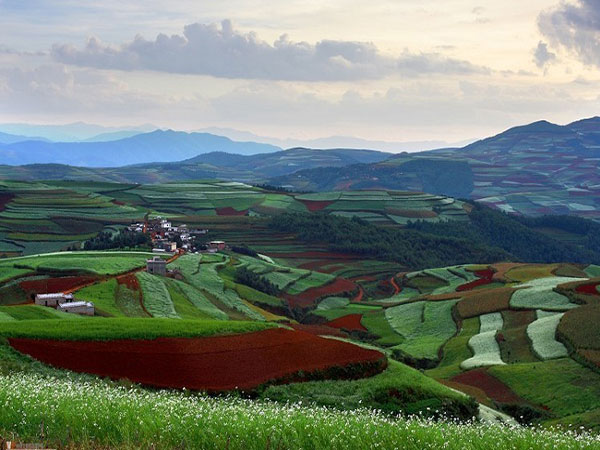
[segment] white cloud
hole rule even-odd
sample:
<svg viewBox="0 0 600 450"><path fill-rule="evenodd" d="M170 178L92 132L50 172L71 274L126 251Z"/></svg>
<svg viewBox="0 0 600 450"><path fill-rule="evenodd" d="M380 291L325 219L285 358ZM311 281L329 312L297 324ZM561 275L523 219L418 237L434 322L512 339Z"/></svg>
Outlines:
<svg viewBox="0 0 600 450"><path fill-rule="evenodd" d="M543 35L556 47L562 47L574 54L583 63L600 67L600 3L596 0L578 0L573 3L562 2L553 8L541 13L538 18L538 26Z"/></svg>
<svg viewBox="0 0 600 450"><path fill-rule="evenodd" d="M467 61L449 58L437 53L411 53L406 51L398 57L383 55L373 43L348 41L322 40L315 44L292 41L284 34L272 44L260 39L255 32L242 33L233 28L231 21L225 20L219 26L196 23L186 26L182 35L171 35L159 34L152 42L139 35L133 40L117 47L106 44L95 38L90 38L84 48L79 49L69 44L54 45L52 49L53 58L58 62L87 67L124 70L149 70L172 73L198 74L224 78L306 81L338 81L372 79L381 79L394 74L413 76L436 73L453 74L464 74L487 73L488 69L473 64Z"/></svg>

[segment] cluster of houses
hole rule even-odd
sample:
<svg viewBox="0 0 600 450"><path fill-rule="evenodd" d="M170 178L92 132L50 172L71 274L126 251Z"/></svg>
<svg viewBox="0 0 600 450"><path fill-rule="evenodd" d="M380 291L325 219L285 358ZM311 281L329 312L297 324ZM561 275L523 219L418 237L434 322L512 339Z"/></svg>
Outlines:
<svg viewBox="0 0 600 450"><path fill-rule="evenodd" d="M93 303L76 299L72 294L58 293L48 293L46 294L37 294L35 297L35 304L41 306L50 307L62 312L82 315L93 316L95 312L95 308Z"/></svg>
<svg viewBox="0 0 600 450"><path fill-rule="evenodd" d="M169 220L159 217L153 219L149 219L144 222L133 223L126 228L130 231L140 233L150 233L153 245L153 252L158 253L169 253L176 252L179 248L185 251L196 251L196 245L197 237L207 235L208 229L190 228L184 224L175 227Z"/></svg>

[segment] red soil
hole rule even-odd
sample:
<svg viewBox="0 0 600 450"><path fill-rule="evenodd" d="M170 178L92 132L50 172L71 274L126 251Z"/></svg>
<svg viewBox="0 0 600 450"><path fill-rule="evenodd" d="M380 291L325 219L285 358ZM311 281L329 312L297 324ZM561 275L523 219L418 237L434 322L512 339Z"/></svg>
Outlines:
<svg viewBox="0 0 600 450"><path fill-rule="evenodd" d="M312 212L319 211L325 208L333 203L333 201L318 201L304 200L300 200L307 208L308 210Z"/></svg>
<svg viewBox="0 0 600 450"><path fill-rule="evenodd" d="M299 268L327 273L334 272L335 269L344 268L344 266L337 265L333 266L334 264L339 263L339 260L321 259L306 262L298 266ZM331 267L324 267L329 266Z"/></svg>
<svg viewBox="0 0 600 450"><path fill-rule="evenodd" d="M219 391L237 389L251 389L270 381L295 381L306 379L306 374L299 378L298 371L306 373L360 364L368 364L362 376L372 375L384 369L386 359L381 352L366 349L344 342L323 338L304 332L277 328L247 334L201 338L161 338L153 340L77 341L61 341L12 338L8 341L15 349L53 366L119 379L125 378L145 385L169 388L186 388L196 390Z"/></svg>
<svg viewBox="0 0 600 450"><path fill-rule="evenodd" d="M376 281L377 279L375 276L371 275L360 275L362 276L352 277L350 278L351 280L356 282L359 281L369 282Z"/></svg>
<svg viewBox="0 0 600 450"><path fill-rule="evenodd" d="M487 373L486 369L482 368L479 368L462 373L452 378L451 381L469 386L472 386L483 390L490 399L503 403L525 403L525 400L520 397L512 391L509 387L499 380Z"/></svg>
<svg viewBox="0 0 600 450"><path fill-rule="evenodd" d="M247 210L238 211L231 207L224 207L222 208L216 208L216 212L218 216L244 216L247 214Z"/></svg>
<svg viewBox="0 0 600 450"><path fill-rule="evenodd" d="M124 202L114 199L112 201L113 204L121 206L124 206L125 204Z"/></svg>
<svg viewBox="0 0 600 450"><path fill-rule="evenodd" d="M3 211L5 208L6 204L8 204L14 197L14 195L12 194L0 194L0 211Z"/></svg>
<svg viewBox="0 0 600 450"><path fill-rule="evenodd" d="M576 291L578 293L590 295L600 295L600 293L597 289L598 283L591 283L589 284L585 284L577 286Z"/></svg>
<svg viewBox="0 0 600 450"><path fill-rule="evenodd" d="M351 301L356 302L361 302L364 296L364 289L359 284L358 288L358 292L354 299Z"/></svg>
<svg viewBox="0 0 600 450"><path fill-rule="evenodd" d="M67 292L79 287L94 283L97 279L90 276L73 276L71 277L66 277L52 278L33 280L22 281L19 287L28 292L34 292L38 294L61 292Z"/></svg>
<svg viewBox="0 0 600 450"><path fill-rule="evenodd" d="M456 290L458 292L460 292L474 289L474 288L492 283L494 275L494 271L490 269L484 269L486 270L476 271L475 274L479 278L468 283L458 286Z"/></svg>
<svg viewBox="0 0 600 450"><path fill-rule="evenodd" d="M394 290L394 295L396 295L400 293L401 289L399 285L396 282L394 277L391 277L389 281Z"/></svg>
<svg viewBox="0 0 600 450"><path fill-rule="evenodd" d="M296 295L285 295L291 307L305 307L313 305L317 300L323 297L330 296L353 291L357 289L357 285L347 279L337 278L334 281L325 285L309 289Z"/></svg>
<svg viewBox="0 0 600 450"><path fill-rule="evenodd" d="M117 280L118 284L124 285L131 290L135 291L139 291L140 289L140 285L138 280L135 274L131 273L118 277L117 276Z"/></svg>
<svg viewBox="0 0 600 450"><path fill-rule="evenodd" d="M320 335L340 337L348 337L347 333L344 332L339 329L331 327L326 324L322 325L316 324L293 324L289 326L291 326L294 330L301 331L315 335Z"/></svg>
<svg viewBox="0 0 600 450"><path fill-rule="evenodd" d="M362 314L351 314L338 318L327 323L327 326L346 330L351 331L367 331L367 329L361 324Z"/></svg>

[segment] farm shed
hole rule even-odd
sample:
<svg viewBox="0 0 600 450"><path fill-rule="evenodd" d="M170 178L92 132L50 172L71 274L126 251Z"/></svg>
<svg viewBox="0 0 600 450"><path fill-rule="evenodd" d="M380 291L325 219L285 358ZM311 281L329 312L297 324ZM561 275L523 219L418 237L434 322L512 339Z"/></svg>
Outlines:
<svg viewBox="0 0 600 450"><path fill-rule="evenodd" d="M35 297L35 304L38 305L52 307L56 307L64 303L73 302L73 294L55 293L49 293L47 294L37 294Z"/></svg>
<svg viewBox="0 0 600 450"><path fill-rule="evenodd" d="M207 245L209 249L218 250L224 250L226 247L226 243L223 241L216 240L214 241L210 241Z"/></svg>
<svg viewBox="0 0 600 450"><path fill-rule="evenodd" d="M155 255L152 259L147 260L147 271L148 273L162 276L166 276L166 261L161 258Z"/></svg>
<svg viewBox="0 0 600 450"><path fill-rule="evenodd" d="M82 315L93 316L95 311L94 304L90 302L80 301L75 301L77 302L66 303L59 305L57 309L63 312L77 314Z"/></svg>

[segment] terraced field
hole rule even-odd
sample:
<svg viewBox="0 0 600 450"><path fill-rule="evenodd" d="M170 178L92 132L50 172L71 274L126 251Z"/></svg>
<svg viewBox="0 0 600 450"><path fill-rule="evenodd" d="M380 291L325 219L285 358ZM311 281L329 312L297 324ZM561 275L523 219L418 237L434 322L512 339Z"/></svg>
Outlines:
<svg viewBox="0 0 600 450"><path fill-rule="evenodd" d="M142 220L146 214L167 216L174 220L187 223L201 223L212 218L223 217L250 216L254 218L290 212L319 212L350 217L357 216L376 223L388 225L405 224L410 220L438 221L443 220L467 220L468 216L461 202L448 197L412 192L391 192L378 190L308 194L296 194L281 192L272 192L241 183L208 180L204 181L148 185L135 185L87 182L36 182L0 181L0 255L15 256L56 251L80 247L81 243L102 231L114 231L134 221Z"/></svg>

